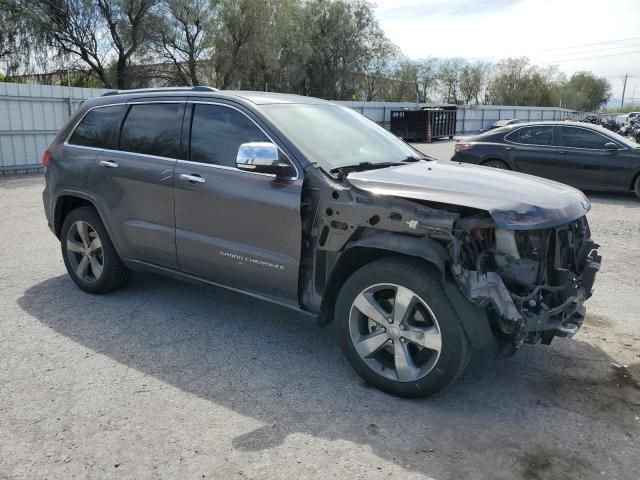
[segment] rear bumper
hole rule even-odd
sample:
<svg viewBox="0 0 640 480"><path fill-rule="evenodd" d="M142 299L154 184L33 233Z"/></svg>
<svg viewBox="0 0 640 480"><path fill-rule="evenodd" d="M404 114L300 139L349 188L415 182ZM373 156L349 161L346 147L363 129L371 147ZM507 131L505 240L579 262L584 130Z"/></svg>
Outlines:
<svg viewBox="0 0 640 480"><path fill-rule="evenodd" d="M56 235L54 224L53 201L51 193L47 183L42 193L43 204L45 215L49 229Z"/></svg>

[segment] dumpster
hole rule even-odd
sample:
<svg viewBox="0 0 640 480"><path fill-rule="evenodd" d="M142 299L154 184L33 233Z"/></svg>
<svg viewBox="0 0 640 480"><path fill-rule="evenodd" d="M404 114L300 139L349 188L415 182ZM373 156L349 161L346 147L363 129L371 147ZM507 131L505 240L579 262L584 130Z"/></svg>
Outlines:
<svg viewBox="0 0 640 480"><path fill-rule="evenodd" d="M424 107L418 110L395 110L391 112L391 116L390 131L394 134L405 140L420 142L430 142L435 138L442 138L447 137L451 140L456 132L457 106L446 105L442 106Z"/></svg>

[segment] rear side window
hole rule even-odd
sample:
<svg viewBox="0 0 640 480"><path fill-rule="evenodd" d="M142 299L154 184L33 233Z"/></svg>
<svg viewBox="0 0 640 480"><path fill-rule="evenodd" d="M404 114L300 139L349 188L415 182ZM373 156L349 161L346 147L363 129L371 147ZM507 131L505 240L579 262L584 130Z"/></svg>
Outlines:
<svg viewBox="0 0 640 480"><path fill-rule="evenodd" d="M532 127L527 127L521 128L511 133L505 137L508 141L521 144L532 145L551 146L553 138L553 127L549 126L536 126Z"/></svg>
<svg viewBox="0 0 640 480"><path fill-rule="evenodd" d="M157 103L155 104L148 104L132 105L123 124L120 137L120 150L170 158L176 158L178 154L180 127L179 113L182 107L180 103Z"/></svg>
<svg viewBox="0 0 640 480"><path fill-rule="evenodd" d="M607 138L595 132L583 128L561 127L561 145L567 147L575 148L598 149L605 149L604 145L612 141Z"/></svg>
<svg viewBox="0 0 640 480"><path fill-rule="evenodd" d="M104 148L113 149L117 139L117 133L122 113L124 109L124 105L101 107L89 111L83 118L68 141L69 144L99 148Z"/></svg>
<svg viewBox="0 0 640 480"><path fill-rule="evenodd" d="M231 108L213 105L195 104L192 118L190 152L190 161L230 167L234 167L239 147L242 143L255 142L270 142L267 136L249 119L243 114Z"/></svg>

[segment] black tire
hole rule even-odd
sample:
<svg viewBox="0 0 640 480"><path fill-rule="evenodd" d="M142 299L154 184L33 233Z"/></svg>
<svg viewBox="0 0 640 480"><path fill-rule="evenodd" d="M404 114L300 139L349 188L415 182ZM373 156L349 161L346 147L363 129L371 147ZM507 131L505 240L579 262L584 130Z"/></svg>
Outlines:
<svg viewBox="0 0 640 480"><path fill-rule="evenodd" d="M470 359L470 344L462 325L444 290L441 277L420 261L403 257L387 257L370 263L353 273L342 286L336 302L334 319L341 347L349 363L366 382L386 392L403 397L426 397L441 391L461 374ZM395 354L399 346L416 352L419 347L414 344L412 348L404 336L411 327L407 326L401 331L396 328L393 339L386 340L390 343L376 350L375 357L370 356L365 359L358 353L353 336L365 339L375 335L376 331L366 333L354 332L354 324L364 321L370 325L372 317L363 314L353 303L362 298L361 294L370 295L367 290L386 283L394 284L410 291L426 304L434 319L432 325L436 326L441 339L440 350L436 357L428 357L436 353L428 349L411 354L411 359L415 360L426 352L430 363L423 365L424 372L423 376L400 381ZM380 330L380 336L392 337L392 326ZM389 312L389 317L395 316L394 305ZM388 368L382 364L392 362L394 367ZM413 361L412 366L416 367L420 364ZM395 375L394 379L388 377Z"/></svg>
<svg viewBox="0 0 640 480"><path fill-rule="evenodd" d="M640 175L638 175L635 180L634 185L634 191L637 197L640 199Z"/></svg>
<svg viewBox="0 0 640 480"><path fill-rule="evenodd" d="M60 239L63 259L69 275L79 288L89 293L100 294L114 290L124 285L130 276L130 271L122 262L115 249L100 217L95 209L91 207L80 207L70 212L65 219L62 227ZM78 225L89 225L89 232L94 240L98 239L100 246L89 252L89 247L85 247L85 252L81 253L70 249L83 247L84 240L80 238ZM95 275L93 263L88 261L92 256L102 262L95 265L102 265L99 275ZM78 273L79 264L83 261L87 257L86 276L81 277ZM77 236L77 246L70 242L69 238Z"/></svg>
<svg viewBox="0 0 640 480"><path fill-rule="evenodd" d="M494 168L507 170L511 170L510 166L505 162L501 160L497 159L491 159L486 161L481 165Z"/></svg>

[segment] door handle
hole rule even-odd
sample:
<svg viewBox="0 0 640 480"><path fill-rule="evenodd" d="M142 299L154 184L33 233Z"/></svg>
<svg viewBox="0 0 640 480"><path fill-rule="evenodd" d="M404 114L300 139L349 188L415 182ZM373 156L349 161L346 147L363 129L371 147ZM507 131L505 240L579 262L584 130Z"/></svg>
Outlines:
<svg viewBox="0 0 640 480"><path fill-rule="evenodd" d="M504 149L509 151L513 150L513 147L507 146L505 146Z"/></svg>
<svg viewBox="0 0 640 480"><path fill-rule="evenodd" d="M567 153L568 152L564 151L561 150L557 152L561 155L566 155Z"/></svg>
<svg viewBox="0 0 640 480"><path fill-rule="evenodd" d="M206 182L205 178L195 174L192 175L188 174L180 174L179 178L182 180L188 181L192 183L204 183Z"/></svg>
<svg viewBox="0 0 640 480"><path fill-rule="evenodd" d="M120 165L114 161L108 160L101 160L99 163L99 165L109 168L116 168Z"/></svg>

